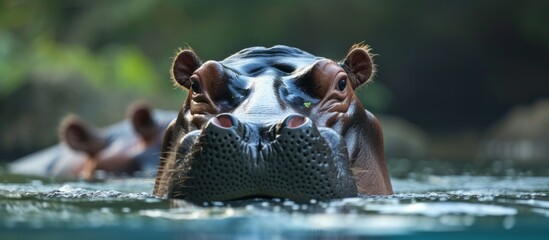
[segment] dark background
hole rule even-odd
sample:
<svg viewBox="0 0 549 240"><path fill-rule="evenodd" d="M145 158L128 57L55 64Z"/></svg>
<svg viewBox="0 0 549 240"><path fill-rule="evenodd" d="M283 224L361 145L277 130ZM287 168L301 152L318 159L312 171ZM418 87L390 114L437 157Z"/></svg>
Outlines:
<svg viewBox="0 0 549 240"><path fill-rule="evenodd" d="M0 4L0 105L1 159L8 160L56 142L57 123L66 113L75 112L101 127L124 117L125 106L135 99L146 99L157 107L175 110L181 105L184 93L173 88L168 78L171 59L178 47L191 46L202 59L221 59L245 47L284 44L300 48L314 54L338 60L343 58L351 45L363 41L373 48L378 69L374 84L359 89L358 93L365 106L376 114L397 117L417 127L431 139L430 154L445 157L444 153L461 152L451 147L470 145L465 151L472 156L479 152L476 148L502 118L516 106L532 104L549 96L549 1L281 1L46 1L2 0Z"/></svg>

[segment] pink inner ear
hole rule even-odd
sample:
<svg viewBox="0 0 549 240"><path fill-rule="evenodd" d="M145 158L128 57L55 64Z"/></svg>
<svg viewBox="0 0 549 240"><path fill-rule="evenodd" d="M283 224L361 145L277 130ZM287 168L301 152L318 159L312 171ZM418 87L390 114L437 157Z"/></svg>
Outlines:
<svg viewBox="0 0 549 240"><path fill-rule="evenodd" d="M65 131L66 133L66 139L67 143L73 147L77 147L76 148L80 147L84 144L88 143L91 139L90 138L90 134L88 129L80 123L75 122L68 125Z"/></svg>
<svg viewBox="0 0 549 240"><path fill-rule="evenodd" d="M143 128L150 128L154 126L154 122L150 113L149 109L142 108L136 110L133 115L133 123L135 128L139 130Z"/></svg>
<svg viewBox="0 0 549 240"><path fill-rule="evenodd" d="M106 145L106 140L94 131L96 130L87 126L83 123L79 121L74 120L70 120L65 126L64 135L63 137L68 146L74 150L81 151L85 152L91 155L95 154L102 150Z"/></svg>
<svg viewBox="0 0 549 240"><path fill-rule="evenodd" d="M349 52L344 61L344 65L348 67L350 74L355 77L351 77L352 84L354 90L360 85L366 82L370 79L374 72L374 66L371 57L369 53L369 49L365 46L353 46L353 49Z"/></svg>
<svg viewBox="0 0 549 240"><path fill-rule="evenodd" d="M352 71L355 74L359 74L365 77L369 77L371 73L371 61L367 53L361 50L355 50L352 54L350 63Z"/></svg>
<svg viewBox="0 0 549 240"><path fill-rule="evenodd" d="M173 75L178 84L183 86L189 90L191 82L190 84L189 78L191 77L195 70L199 68L201 64L200 61L192 51L188 50L184 50L177 56L173 66Z"/></svg>

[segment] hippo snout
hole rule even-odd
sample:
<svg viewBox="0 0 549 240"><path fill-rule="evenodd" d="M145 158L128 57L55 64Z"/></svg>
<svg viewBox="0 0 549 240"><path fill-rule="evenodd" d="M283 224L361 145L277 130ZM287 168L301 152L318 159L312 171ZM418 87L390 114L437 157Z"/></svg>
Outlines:
<svg viewBox="0 0 549 240"><path fill-rule="evenodd" d="M237 117L230 114L221 114L210 119L203 130L192 131L183 140L189 142L181 145L184 149L179 149L180 160L176 179L183 179L183 181L173 183L169 194L175 197L186 199L193 202L210 201L223 201L258 196L288 198L298 201L306 201L310 199L326 199L356 196L357 192L356 185L350 170L345 144L333 130L326 128L317 128L311 119L304 116L293 114L286 117L271 126L260 126L239 121Z"/></svg>

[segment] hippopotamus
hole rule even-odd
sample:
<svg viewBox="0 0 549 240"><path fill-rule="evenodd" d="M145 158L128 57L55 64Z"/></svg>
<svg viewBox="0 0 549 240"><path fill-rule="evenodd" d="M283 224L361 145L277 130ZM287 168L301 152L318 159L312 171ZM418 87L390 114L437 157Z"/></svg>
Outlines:
<svg viewBox="0 0 549 240"><path fill-rule="evenodd" d="M8 166L11 173L49 177L60 179L80 179L93 181L102 180L108 176L131 176L138 171L155 176L161 143L167 124L176 117L177 113L168 111L154 110L147 104L143 102L133 103L128 112L128 119L101 130L94 127L84 121L76 115L67 116L60 125L59 134L61 143L14 161Z"/></svg>
<svg viewBox="0 0 549 240"><path fill-rule="evenodd" d="M210 201L226 201L260 197L289 199L301 202L366 195L381 195L392 194L392 188L384 156L382 129L376 117L364 108L354 91L360 86L370 81L376 70L368 45L353 45L342 62L313 55L297 48L282 46L246 48L220 61L213 60L202 62L192 49L181 50L174 59L172 70L172 79L175 85L187 90L188 94L177 117L168 125L162 145L160 162L153 192L155 196L186 200L195 203Z"/></svg>

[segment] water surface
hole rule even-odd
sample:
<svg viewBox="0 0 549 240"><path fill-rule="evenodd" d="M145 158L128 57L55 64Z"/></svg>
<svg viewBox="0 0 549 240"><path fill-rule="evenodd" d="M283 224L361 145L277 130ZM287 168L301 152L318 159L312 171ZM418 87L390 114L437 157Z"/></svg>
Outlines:
<svg viewBox="0 0 549 240"><path fill-rule="evenodd" d="M396 194L389 196L367 196L327 201L312 201L303 205L283 199L237 201L228 203L212 202L197 206L181 201L172 201L154 198L150 193L154 183L152 179L118 179L100 183L73 182L60 182L3 174L0 186L0 239L23 239L28 238L51 239L97 239L103 237L115 237L119 239L165 238L200 239L222 238L239 239L293 239L298 238L331 239L336 237L345 239L364 238L396 239L400 238L479 239L542 239L549 234L549 177L528 173L517 173L497 176L493 174L473 175L466 173L451 175L441 175L434 171L422 171L412 168L411 173L403 174L393 171L393 186Z"/></svg>

